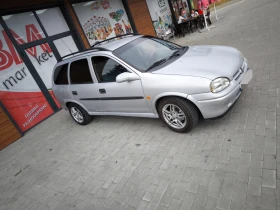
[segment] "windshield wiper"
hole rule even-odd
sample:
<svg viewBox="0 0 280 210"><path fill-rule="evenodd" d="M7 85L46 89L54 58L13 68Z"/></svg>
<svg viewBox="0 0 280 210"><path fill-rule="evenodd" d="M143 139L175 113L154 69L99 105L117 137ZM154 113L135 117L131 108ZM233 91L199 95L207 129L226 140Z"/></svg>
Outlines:
<svg viewBox="0 0 280 210"><path fill-rule="evenodd" d="M175 51L169 58L170 59L174 57L180 56L182 53L186 48L187 47L181 47L181 48Z"/></svg>
<svg viewBox="0 0 280 210"><path fill-rule="evenodd" d="M167 61L167 59L165 58L163 59L162 59L152 64L146 71L147 71L157 66L158 66Z"/></svg>

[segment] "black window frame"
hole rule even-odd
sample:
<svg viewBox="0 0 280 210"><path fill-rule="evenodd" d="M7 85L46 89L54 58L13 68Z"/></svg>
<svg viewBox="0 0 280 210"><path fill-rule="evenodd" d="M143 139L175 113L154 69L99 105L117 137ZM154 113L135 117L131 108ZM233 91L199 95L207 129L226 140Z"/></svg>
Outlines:
<svg viewBox="0 0 280 210"><path fill-rule="evenodd" d="M50 106L53 111L56 112L62 109L58 107L54 99L47 88L41 77L32 63L29 58L25 50L32 47L46 43L50 46L57 61L58 60L62 59L54 43L54 39L55 40L69 36L73 36L72 37L76 45L79 50L84 50L86 48L81 37L80 37L75 25L72 20L71 15L68 10L66 5L62 2L57 2L37 3L30 7L18 7L8 8L0 12L0 24L8 36L14 47L16 51L21 57L21 58L28 69L32 77L46 99ZM19 45L16 40L3 18L3 16L8 15L13 15L22 13L29 12L33 13L33 14L42 30L45 36L44 38L32 42L28 42L24 44ZM56 7L60 9L64 19L70 30L68 31L51 36L47 35L45 28L42 23L36 12L37 10L46 9L56 8ZM22 132L24 133L28 131Z"/></svg>
<svg viewBox="0 0 280 210"><path fill-rule="evenodd" d="M91 72L89 63L87 58L85 57L86 58L82 58L75 60L73 60L69 65L69 85L81 85L94 84L94 82ZM86 61L88 65L88 70L91 80L91 82L85 83L74 83L72 82L71 73L71 68L72 64L76 62L80 61L82 60L86 60Z"/></svg>

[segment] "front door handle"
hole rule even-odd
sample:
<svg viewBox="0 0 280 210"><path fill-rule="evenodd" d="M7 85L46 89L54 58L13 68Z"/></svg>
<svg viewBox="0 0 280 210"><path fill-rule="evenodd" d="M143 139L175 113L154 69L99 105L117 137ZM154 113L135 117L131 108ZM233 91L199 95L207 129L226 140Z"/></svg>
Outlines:
<svg viewBox="0 0 280 210"><path fill-rule="evenodd" d="M104 89L99 89L99 91L101 94L105 94L106 92L106 90Z"/></svg>
<svg viewBox="0 0 280 210"><path fill-rule="evenodd" d="M72 91L73 96L74 95L78 95L77 91Z"/></svg>

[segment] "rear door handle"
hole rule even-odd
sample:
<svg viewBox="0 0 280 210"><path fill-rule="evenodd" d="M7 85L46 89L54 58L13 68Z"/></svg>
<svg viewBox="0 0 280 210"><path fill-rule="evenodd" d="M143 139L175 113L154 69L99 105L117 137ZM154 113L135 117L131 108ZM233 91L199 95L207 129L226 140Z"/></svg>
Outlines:
<svg viewBox="0 0 280 210"><path fill-rule="evenodd" d="M106 90L104 89L99 89L99 91L101 94L105 94L106 92Z"/></svg>
<svg viewBox="0 0 280 210"><path fill-rule="evenodd" d="M72 91L73 96L74 95L78 95L77 91Z"/></svg>

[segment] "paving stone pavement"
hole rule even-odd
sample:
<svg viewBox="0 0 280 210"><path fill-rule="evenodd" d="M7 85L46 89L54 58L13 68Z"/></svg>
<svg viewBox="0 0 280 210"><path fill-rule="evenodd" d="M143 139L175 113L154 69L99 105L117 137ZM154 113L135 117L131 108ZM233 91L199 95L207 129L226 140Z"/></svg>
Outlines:
<svg viewBox="0 0 280 210"><path fill-rule="evenodd" d="M66 111L61 111L34 128L22 138L0 152L0 210L51 210L84 210L90 209L111 210L155 210L190 210L198 209L241 210L260 209L264 210L280 208L280 97L279 93L280 81L280 0L245 0L218 11L219 15L225 17L219 21L212 20L216 27L205 33L195 33L175 41L185 45L198 44L210 44L229 45L239 48L248 59L250 65L254 71L254 78L242 94L234 108L223 118L215 121L201 123L190 134L179 134L169 131L158 119L150 119L115 117L97 117L87 126L79 126L73 122Z"/></svg>

